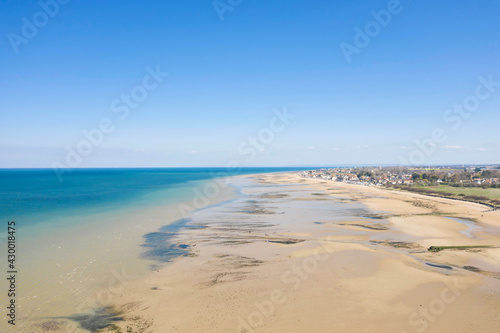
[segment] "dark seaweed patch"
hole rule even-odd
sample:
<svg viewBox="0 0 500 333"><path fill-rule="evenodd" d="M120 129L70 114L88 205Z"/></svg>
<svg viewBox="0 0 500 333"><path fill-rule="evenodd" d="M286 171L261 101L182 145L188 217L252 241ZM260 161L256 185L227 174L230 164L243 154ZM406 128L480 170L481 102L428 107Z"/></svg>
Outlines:
<svg viewBox="0 0 500 333"><path fill-rule="evenodd" d="M162 262L169 262L176 258L181 256L189 254L185 247L180 246L175 244L161 243L157 243L153 245L151 244L147 244L143 245L143 246L152 248L146 251L142 256L147 259L154 260Z"/></svg>
<svg viewBox="0 0 500 333"><path fill-rule="evenodd" d="M49 320L35 325L40 331L45 332L53 332L62 331L64 325L62 322L53 320Z"/></svg>
<svg viewBox="0 0 500 333"><path fill-rule="evenodd" d="M259 198L264 199L279 199L289 197L289 195L287 194L277 193L279 194L273 194L267 193L269 194L264 194L259 196Z"/></svg>
<svg viewBox="0 0 500 333"><path fill-rule="evenodd" d="M184 218L174 222L171 224L161 227L158 232L152 232L144 235L145 242L141 246L149 249L141 256L147 259L163 262L169 262L179 256L187 255L189 251L187 249L189 246L185 244L175 244L170 240L177 235L178 231L184 228L198 228L201 226L191 226L187 225L190 219Z"/></svg>
<svg viewBox="0 0 500 333"><path fill-rule="evenodd" d="M256 209L252 209L241 211L243 212L241 213L262 215L267 214L275 214L275 212L270 210L264 209L254 208Z"/></svg>
<svg viewBox="0 0 500 333"><path fill-rule="evenodd" d="M123 321L124 319L121 315L121 313L115 310L111 307L100 307L92 313L86 313L74 314L70 316L64 317L60 317L76 322L83 329L87 330L91 332L96 332L110 326L114 323L119 321Z"/></svg>
<svg viewBox="0 0 500 333"><path fill-rule="evenodd" d="M186 227L190 229L205 229L209 227L206 225L187 225Z"/></svg>
<svg viewBox="0 0 500 333"><path fill-rule="evenodd" d="M397 248L401 248L412 249L419 248L419 245L415 243L404 242L400 241L371 241L372 244L376 244L385 245L391 246Z"/></svg>
<svg viewBox="0 0 500 333"><path fill-rule="evenodd" d="M347 226L351 226L363 228L371 230L381 231L382 230L388 230L388 228L382 225L372 225L354 224L340 224L338 225Z"/></svg>
<svg viewBox="0 0 500 333"><path fill-rule="evenodd" d="M222 241L217 244L226 245L242 245L251 243L251 241L249 240L225 240L227 241Z"/></svg>
<svg viewBox="0 0 500 333"><path fill-rule="evenodd" d="M274 243L283 244L287 245L296 244L302 242L303 242L303 240L297 239L283 239L281 240L267 240L267 242Z"/></svg>
<svg viewBox="0 0 500 333"><path fill-rule="evenodd" d="M164 226L159 229L160 232L169 233L167 232L173 233L177 232L182 228L187 226L188 222L192 221L188 218L182 218L170 224Z"/></svg>
<svg viewBox="0 0 500 333"><path fill-rule="evenodd" d="M482 272L482 270L477 267L473 266L464 266L463 268L466 270L474 272Z"/></svg>
<svg viewBox="0 0 500 333"><path fill-rule="evenodd" d="M376 214L364 214L366 215L362 215L360 216L366 218L371 219L384 219L385 217L384 215Z"/></svg>
<svg viewBox="0 0 500 333"><path fill-rule="evenodd" d="M493 246L487 245L482 245L478 246L430 246L428 249L429 252L439 252L445 250L461 250L472 251L476 251L480 250L484 248L490 248Z"/></svg>

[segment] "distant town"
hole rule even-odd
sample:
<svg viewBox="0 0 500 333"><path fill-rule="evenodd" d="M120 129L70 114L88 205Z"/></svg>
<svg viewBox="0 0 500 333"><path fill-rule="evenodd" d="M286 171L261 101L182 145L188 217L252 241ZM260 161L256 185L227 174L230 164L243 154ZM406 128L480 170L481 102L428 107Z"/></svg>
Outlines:
<svg viewBox="0 0 500 333"><path fill-rule="evenodd" d="M461 166L419 167L364 167L342 168L326 168L301 172L301 177L326 181L347 183L359 185L384 187L413 192L433 196L468 201L483 204L496 209L500 209L500 165L490 165L488 166Z"/></svg>
<svg viewBox="0 0 500 333"><path fill-rule="evenodd" d="M314 178L362 185L371 186L389 186L393 185L426 186L447 185L461 187L471 187L500 188L500 165L494 165L492 166L479 166L457 167L444 166L440 167L367 167L341 168L325 168L317 170L305 171L300 175L305 178Z"/></svg>

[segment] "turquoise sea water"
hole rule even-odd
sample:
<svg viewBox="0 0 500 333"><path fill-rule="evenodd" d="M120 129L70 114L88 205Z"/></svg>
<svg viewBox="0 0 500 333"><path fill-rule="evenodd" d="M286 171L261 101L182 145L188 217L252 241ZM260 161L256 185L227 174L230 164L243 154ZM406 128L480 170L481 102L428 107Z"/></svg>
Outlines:
<svg viewBox="0 0 500 333"><path fill-rule="evenodd" d="M13 219L25 228L32 226L51 228L51 223L54 219L69 221L66 223L76 223L74 219L63 219L67 216L78 216L109 211L126 207L143 206L158 203L174 203L186 200L192 195L192 187L202 181L207 181L215 177L229 174L225 168L157 168L153 169L77 169L64 175L63 181L59 181L52 169L0 169L0 220L6 222ZM297 168L242 168L230 174L235 175L302 170Z"/></svg>

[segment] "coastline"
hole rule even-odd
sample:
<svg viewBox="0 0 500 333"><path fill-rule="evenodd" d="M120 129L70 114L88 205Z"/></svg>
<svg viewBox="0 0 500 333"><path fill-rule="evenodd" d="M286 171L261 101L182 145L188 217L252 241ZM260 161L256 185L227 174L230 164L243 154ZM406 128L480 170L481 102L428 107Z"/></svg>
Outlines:
<svg viewBox="0 0 500 333"><path fill-rule="evenodd" d="M24 282L18 286L19 300L17 322L16 326L7 325L5 320L0 326L1 330L7 332L44 332L48 331L75 332L88 332L70 318L83 314L93 313L103 303L111 303L115 292L123 289L129 282L148 275L152 266L162 264L144 255L147 251L145 235L184 218L193 211L233 199L236 191L230 186L220 186L217 194L195 203L185 199L168 204L159 200L147 205L128 206L123 209L114 209L84 216L73 216L68 218L82 220L77 223L47 232L39 224L29 228L29 235L22 238L22 260L19 264ZM188 187L194 191L213 181L209 179L190 183ZM56 324L64 321L64 325ZM226 182L222 179L216 181Z"/></svg>
<svg viewBox="0 0 500 333"><path fill-rule="evenodd" d="M311 180L303 180L293 173L278 173L235 177L233 182L242 187L242 196L229 203L195 212L190 223L199 227L182 230L173 241L188 245L191 253L129 284L117 294L119 301L114 302L109 314L124 318L102 332L125 332L126 327L147 332L250 332L254 331L291 332L318 331L381 332L396 331L416 332L471 331L495 332L499 324L500 299L493 296L500 291L500 249L495 247L464 250L447 250L436 253L427 251L427 247L438 245L499 246L500 216L499 211L484 211L484 206L422 196L417 194ZM476 228L472 231L463 221L474 223Z"/></svg>

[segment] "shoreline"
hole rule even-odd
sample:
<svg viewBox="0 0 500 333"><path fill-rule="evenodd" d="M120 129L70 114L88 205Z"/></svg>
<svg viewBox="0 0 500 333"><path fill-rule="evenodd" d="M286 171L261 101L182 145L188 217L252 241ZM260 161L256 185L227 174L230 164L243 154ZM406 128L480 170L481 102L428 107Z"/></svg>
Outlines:
<svg viewBox="0 0 500 333"><path fill-rule="evenodd" d="M459 203L470 204L476 205L485 209L494 208L487 211L492 212L499 210L498 208L490 205L486 203L469 200L465 200L457 197L450 197L435 195L424 193L417 192L407 191L403 189L398 189L390 187L380 187L368 186L359 184L355 184L339 182L333 183L334 184L344 185L355 188L359 187L364 188L374 189L380 191L384 194L384 192L403 195L408 194L415 197L423 199L431 200L440 199L445 200L442 202L446 202L446 200L454 201ZM311 181L324 182L324 180L312 179L308 179Z"/></svg>
<svg viewBox="0 0 500 333"><path fill-rule="evenodd" d="M242 197L218 207L209 207L193 214L191 223L202 227L181 231L173 241L189 245L190 254L130 284L121 293L108 314L124 317L102 332L125 332L126 326L146 332L254 332L267 331L280 332L329 331L333 330L355 332L421 331L436 332L450 331L467 332L471 326L483 332L495 332L499 324L500 299L492 296L500 291L500 249L447 250L437 253L426 251L431 245L499 245L500 219L498 212L484 212L481 205L467 203L464 207L440 198L432 199L417 194L341 184L302 180L294 173L237 176L232 181L242 186ZM477 229L464 234L469 227L448 217L476 219ZM424 306L435 320L427 318L420 312ZM446 311L431 307L443 306Z"/></svg>
<svg viewBox="0 0 500 333"><path fill-rule="evenodd" d="M36 241L28 241L33 238L22 238L23 244L20 271L24 276L23 283L18 286L19 291L17 323L14 327L3 322L0 326L5 332L35 332L54 331L89 332L75 323L65 318L94 311L98 304L110 302L115 292L124 288L129 282L148 275L152 265L159 263L146 256L145 235L176 222L190 211L180 211L179 206L195 208L190 199L172 203L158 201L151 205L115 209L79 218L84 222L40 234ZM221 187L218 194L201 203L208 207L234 198L235 194L231 186ZM213 181L209 179L190 184L194 191ZM37 226L31 226L30 234L35 235ZM65 325L52 324L61 320L65 321ZM39 326L48 320L49 324Z"/></svg>
<svg viewBox="0 0 500 333"><path fill-rule="evenodd" d="M157 237L154 243L183 249L183 254L137 278L123 281L103 289L109 295L94 312L86 314L88 323L74 318L55 318L35 322L33 327L67 328L80 326L98 332L125 332L129 329L144 332L299 332L310 331L389 332L441 332L445 331L468 332L470 327L485 332L495 332L499 324L500 299L493 296L500 291L500 248L483 248L430 252L426 249L431 246L467 246L500 245L500 215L498 211L485 211L482 205L470 203L460 205L447 199L427 197L419 194L300 178L296 173L280 172L231 177L230 184L239 189L235 198L192 211L185 227L170 235L168 228L151 230ZM422 308L430 311L433 321L421 313Z"/></svg>

